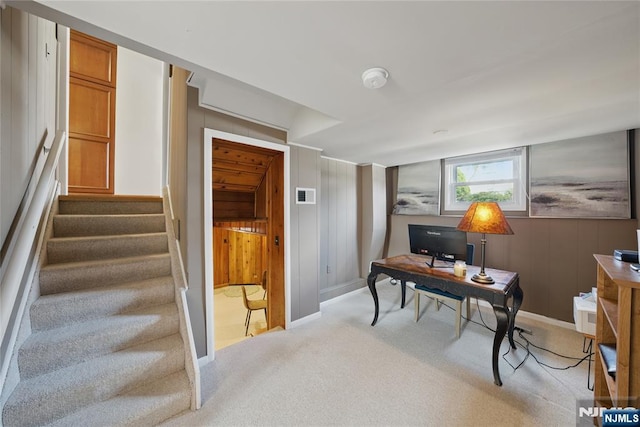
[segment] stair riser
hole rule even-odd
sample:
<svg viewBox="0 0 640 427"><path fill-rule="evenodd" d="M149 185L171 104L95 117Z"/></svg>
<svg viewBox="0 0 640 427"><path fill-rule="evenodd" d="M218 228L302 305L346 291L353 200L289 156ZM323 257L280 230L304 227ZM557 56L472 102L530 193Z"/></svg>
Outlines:
<svg viewBox="0 0 640 427"><path fill-rule="evenodd" d="M53 221L54 237L72 237L135 234L166 232L164 215L126 216L71 216L59 215L54 217Z"/></svg>
<svg viewBox="0 0 640 427"><path fill-rule="evenodd" d="M96 239L50 240L47 244L47 255L49 264L56 264L58 263L120 258L134 256L164 253L168 252L167 234L151 234L149 235L141 235L94 238Z"/></svg>
<svg viewBox="0 0 640 427"><path fill-rule="evenodd" d="M85 406L100 402L184 369L184 349L176 344L178 337L170 342L165 340L160 347L157 341L109 355L73 367L73 373L68 373L64 370L60 371L66 375L64 380L50 379L49 375L57 374L57 371L46 375L27 393L18 393L21 383L5 405L3 412L3 423L7 426L44 425L67 415ZM106 364L112 365L111 369L104 369Z"/></svg>
<svg viewBox="0 0 640 427"><path fill-rule="evenodd" d="M107 401L83 408L68 416L52 423L47 427L92 426L100 425L107 426L155 426L174 416L190 409L191 400L189 391L191 387L185 371L166 377L146 386L134 389L124 395L117 396ZM140 400L140 396L147 397Z"/></svg>
<svg viewBox="0 0 640 427"><path fill-rule="evenodd" d="M133 284L129 287L119 287L113 290L101 291L90 291L75 295L73 299L55 299L40 298L30 307L31 328L35 332L52 329L71 324L134 310L149 306L155 306L169 303L175 300L175 290L172 277L153 279L156 283L141 282L140 284Z"/></svg>
<svg viewBox="0 0 640 427"><path fill-rule="evenodd" d="M137 281L170 275L171 271L170 257L167 255L150 258L128 263L103 264L98 267L92 265L63 269L51 269L43 268L40 272L40 286L42 295L86 289L122 283Z"/></svg>
<svg viewBox="0 0 640 427"><path fill-rule="evenodd" d="M124 320L113 319L109 322L109 327L102 330L86 332L60 341L43 343L38 345L25 345L19 350L18 361L21 378L26 379L78 363L86 361L105 354L118 351L143 343L178 333L179 329L179 323L177 310L174 306L174 313L154 316L127 316Z"/></svg>
<svg viewBox="0 0 640 427"><path fill-rule="evenodd" d="M84 215L89 214L93 215L126 214L155 214L163 212L163 208L162 201L95 201L89 200L85 201L75 200L60 200L59 205L59 214L79 214Z"/></svg>

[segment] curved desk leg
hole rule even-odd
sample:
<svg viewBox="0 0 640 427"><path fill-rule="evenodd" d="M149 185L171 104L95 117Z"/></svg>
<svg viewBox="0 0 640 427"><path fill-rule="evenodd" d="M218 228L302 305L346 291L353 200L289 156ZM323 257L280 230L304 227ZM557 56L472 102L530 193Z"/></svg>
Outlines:
<svg viewBox="0 0 640 427"><path fill-rule="evenodd" d="M492 363L493 367L494 381L495 385L501 386L502 382L500 378L499 369L499 356L500 346L509 326L509 317L508 308L494 305L493 307L495 315L496 315L497 323L493 346Z"/></svg>
<svg viewBox="0 0 640 427"><path fill-rule="evenodd" d="M513 349L517 349L515 343L513 339L513 335L515 326L515 318L518 311L521 305L523 298L523 292L519 286L519 284L517 284L514 290L513 295L513 305L510 311L509 326L508 335L510 344Z"/></svg>
<svg viewBox="0 0 640 427"><path fill-rule="evenodd" d="M406 282L405 280L401 280L401 308L404 308L405 304L406 294Z"/></svg>
<svg viewBox="0 0 640 427"><path fill-rule="evenodd" d="M372 294L374 301L375 309L374 314L374 318L371 324L373 327L376 323L378 318L379 308L379 304L377 292L375 286L375 282L378 274L373 272L368 275L367 282L369 288Z"/></svg>

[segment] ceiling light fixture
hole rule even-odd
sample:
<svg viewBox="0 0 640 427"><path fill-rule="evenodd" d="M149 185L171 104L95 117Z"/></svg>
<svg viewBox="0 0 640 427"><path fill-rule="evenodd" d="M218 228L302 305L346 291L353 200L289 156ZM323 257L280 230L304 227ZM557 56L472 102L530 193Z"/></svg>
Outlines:
<svg viewBox="0 0 640 427"><path fill-rule="evenodd" d="M366 88L373 89L378 89L382 87L386 84L389 75L388 71L383 68L377 67L368 69L363 72L362 77L363 84Z"/></svg>

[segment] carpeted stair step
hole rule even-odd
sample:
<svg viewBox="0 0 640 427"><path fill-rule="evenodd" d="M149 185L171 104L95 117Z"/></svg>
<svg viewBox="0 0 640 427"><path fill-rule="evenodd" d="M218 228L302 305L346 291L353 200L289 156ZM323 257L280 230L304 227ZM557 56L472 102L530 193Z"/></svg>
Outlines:
<svg viewBox="0 0 640 427"><path fill-rule="evenodd" d="M31 327L34 332L52 329L75 323L116 314L119 314L149 306L166 304L174 301L175 295L174 283L172 276L163 276L155 278L139 281L82 290L41 296L30 306L30 315Z"/></svg>
<svg viewBox="0 0 640 427"><path fill-rule="evenodd" d="M3 423L7 426L41 425L52 422L70 414L83 407L103 401L152 383L162 378L180 371L184 371L184 353L181 336L176 334L171 336L139 345L36 377L21 381L7 401L3 410Z"/></svg>
<svg viewBox="0 0 640 427"><path fill-rule="evenodd" d="M131 215L56 215L53 219L53 223L54 237L71 237L132 234L165 232L165 218L163 214L133 214Z"/></svg>
<svg viewBox="0 0 640 427"><path fill-rule="evenodd" d="M41 295L81 290L120 283L132 282L157 277L171 275L171 264L169 253L123 258L112 260L89 261L47 265L41 269L39 277Z"/></svg>
<svg viewBox="0 0 640 427"><path fill-rule="evenodd" d="M130 214L158 214L163 213L163 203L161 198L156 197L116 196L93 196L89 197L85 196L61 196L59 200L59 214L75 214L107 215Z"/></svg>
<svg viewBox="0 0 640 427"><path fill-rule="evenodd" d="M125 394L117 396L105 401L88 406L50 424L49 427L108 427L115 426L124 427L151 426L156 425L178 414L190 410L190 385L186 372L182 371L165 377L145 386L137 388Z"/></svg>
<svg viewBox="0 0 640 427"><path fill-rule="evenodd" d="M49 264L104 259L109 259L168 252L167 233L147 233L145 234L132 234L109 236L74 237L52 238L47 243L47 258Z"/></svg>
<svg viewBox="0 0 640 427"><path fill-rule="evenodd" d="M178 333L179 329L178 311L176 305L171 303L124 314L102 318L52 330L32 334L18 351L18 363L21 379L27 379L113 352Z"/></svg>

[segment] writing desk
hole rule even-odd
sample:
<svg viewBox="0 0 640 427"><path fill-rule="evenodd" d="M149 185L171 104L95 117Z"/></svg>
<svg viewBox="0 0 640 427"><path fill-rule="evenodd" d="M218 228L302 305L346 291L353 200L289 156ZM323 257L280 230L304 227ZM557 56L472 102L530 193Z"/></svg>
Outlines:
<svg viewBox="0 0 640 427"><path fill-rule="evenodd" d="M432 258L414 254L410 255L401 255L372 262L367 280L368 286L374 299L375 311L372 327L377 323L379 308L379 302L375 284L378 274L385 274L400 281L402 294L401 308L405 308L406 282L411 282L451 293L459 296L480 298L487 301L492 305L497 321L497 325L494 338L492 360L494 380L496 385L501 386L502 382L500 378L498 363L500 346L507 331L511 348L516 349L513 339L513 334L515 323L515 317L523 299L523 293L519 285L519 277L517 273L492 269L485 269L486 273L494 279L495 283L488 286L471 281L471 277L480 271L480 267L472 266L467 266L467 275L463 277L456 277L453 273L453 268L431 268L425 263ZM512 308L508 308L508 299L512 297Z"/></svg>

